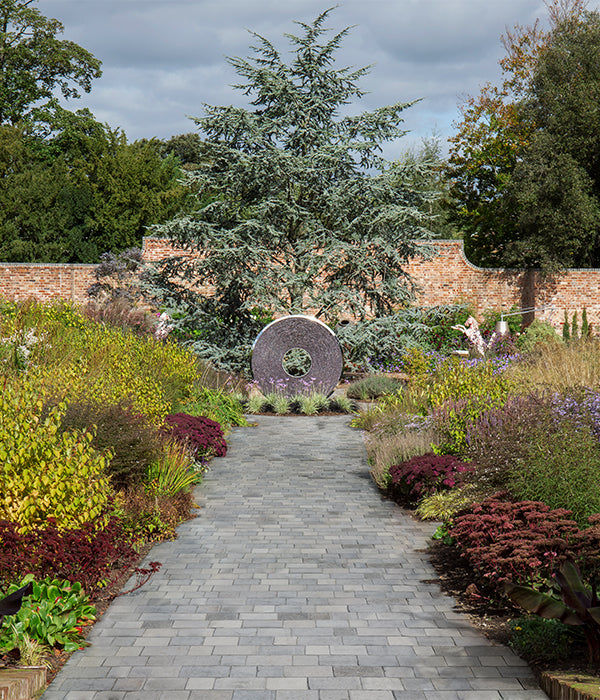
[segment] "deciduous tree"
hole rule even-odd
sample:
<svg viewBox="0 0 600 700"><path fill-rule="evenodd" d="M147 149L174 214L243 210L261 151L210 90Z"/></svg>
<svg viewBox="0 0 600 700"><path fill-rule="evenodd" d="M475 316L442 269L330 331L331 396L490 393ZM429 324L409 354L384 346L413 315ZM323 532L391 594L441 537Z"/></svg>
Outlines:
<svg viewBox="0 0 600 700"><path fill-rule="evenodd" d="M45 17L33 4L38 0L0 0L0 124L15 124L30 116L34 107L44 101L53 100L54 91L58 88L64 97L78 97L80 89L89 93L92 80L101 76L101 62L89 52L73 42L57 38L65 29L59 20Z"/></svg>

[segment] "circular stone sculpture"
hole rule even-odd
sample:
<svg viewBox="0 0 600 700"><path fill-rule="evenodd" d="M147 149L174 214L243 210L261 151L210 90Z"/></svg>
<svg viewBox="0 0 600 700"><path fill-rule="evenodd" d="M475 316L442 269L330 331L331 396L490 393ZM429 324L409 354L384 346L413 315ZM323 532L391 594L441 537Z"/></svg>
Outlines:
<svg viewBox="0 0 600 700"><path fill-rule="evenodd" d="M251 366L254 377L263 395L274 391L288 396L292 396L312 390L318 391L328 396L333 392L341 376L343 365L342 351L338 339L331 329L322 322L313 317L298 315L290 315L276 320L267 325L256 338L252 349ZM290 363L289 357L296 358L298 362Z"/></svg>

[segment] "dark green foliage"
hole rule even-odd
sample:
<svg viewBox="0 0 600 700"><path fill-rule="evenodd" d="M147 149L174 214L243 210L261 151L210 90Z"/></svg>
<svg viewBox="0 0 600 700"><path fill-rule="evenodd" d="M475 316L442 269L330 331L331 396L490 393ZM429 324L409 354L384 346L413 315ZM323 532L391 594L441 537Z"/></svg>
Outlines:
<svg viewBox="0 0 600 700"><path fill-rule="evenodd" d="M582 311L582 319L581 334L581 338L585 339L590 337L591 333L590 325L588 321L586 308L584 307Z"/></svg>
<svg viewBox="0 0 600 700"><path fill-rule="evenodd" d="M193 260L183 258L167 260L154 279L157 293L184 313L187 330L196 328L195 349L224 366L239 368L247 361L251 343L262 326L252 311L257 305L269 313L312 313L332 324L346 312L358 318L383 315L411 299L412 282L403 268L410 259L428 252L418 241L428 237L429 214L425 204L433 195L415 181L413 164L389 164L380 157L381 144L403 135L401 114L410 104L398 103L356 116L344 116L348 102L364 95L357 83L367 70L335 67L335 54L349 29L328 37L325 25L331 11L324 12L311 24L300 23L301 36L287 35L292 45L292 60L285 64L273 43L255 34L254 57L229 59L254 109L208 106L204 116L194 120L203 134L202 165L190 177L198 194L197 210L155 228L154 232L203 255ZM196 297L185 285L194 279L215 287L214 298Z"/></svg>
<svg viewBox="0 0 600 700"><path fill-rule="evenodd" d="M148 466L160 455L160 439L156 430L142 414L136 413L127 404L105 405L71 402L67 406L62 422L62 430L89 430L96 426L95 433L92 442L93 447L102 452L110 451L113 455L108 464L108 469L113 487L120 490L143 482Z"/></svg>
<svg viewBox="0 0 600 700"><path fill-rule="evenodd" d="M523 586L516 585L509 581L504 581L504 591L511 599L527 611L537 614L544 618L557 619L565 624L583 628L588 646L588 659L591 664L600 663L600 603L595 586L588 588L582 580L581 575L576 565L571 560L566 559L555 572L554 576L559 588L560 599Z"/></svg>
<svg viewBox="0 0 600 700"><path fill-rule="evenodd" d="M486 86L479 98L467 102L460 134L456 138L451 157L454 201L452 205L454 216L466 229L465 249L470 260L480 265L537 268L550 273L569 267L598 267L600 260L600 120L597 108L600 96L600 13L585 11L585 2L555 3L551 4L551 23L549 32L541 32L538 27L520 28L505 40L508 55L500 62L506 77L501 87Z"/></svg>
<svg viewBox="0 0 600 700"><path fill-rule="evenodd" d="M348 386L346 392L347 396L354 399L358 399L363 401L377 398L385 394L398 393L402 388L403 384L396 379L384 375L372 374L360 380L355 381Z"/></svg>
<svg viewBox="0 0 600 700"><path fill-rule="evenodd" d="M179 184L180 169L175 157L163 158L160 153L160 142L154 140L129 143L123 133L98 123L87 109L73 113L57 108L44 114L44 130L32 135L10 126L0 126L0 260L18 262L97 262L101 254L140 245L149 225L164 220L181 210L188 191Z"/></svg>
<svg viewBox="0 0 600 700"><path fill-rule="evenodd" d="M162 142L161 148L161 152L165 157L171 155L177 157L185 170L192 170L198 167L202 159L202 141L197 133L193 132L174 136L169 139Z"/></svg>
<svg viewBox="0 0 600 700"><path fill-rule="evenodd" d="M562 326L562 337L565 342L569 341L571 337L569 322L566 309L564 311L564 318Z"/></svg>
<svg viewBox="0 0 600 700"><path fill-rule="evenodd" d="M465 304L452 304L426 308L408 306L398 310L392 315L335 326L335 330L344 352L344 360L349 367L364 369L371 371L389 371L401 368L403 356L408 349L418 348L443 352L449 352L459 344L462 335L460 331L452 330L452 326L465 321L470 314L469 307Z"/></svg>
<svg viewBox="0 0 600 700"><path fill-rule="evenodd" d="M572 319L571 330L571 336L573 340L577 340L579 339L579 335L578 322L577 312L574 312Z"/></svg>
<svg viewBox="0 0 600 700"><path fill-rule="evenodd" d="M509 645L518 655L530 662L546 662L557 663L569 658L584 640L578 629L566 625L558 620L547 619L533 616L514 619L509 622L511 633Z"/></svg>
<svg viewBox="0 0 600 700"><path fill-rule="evenodd" d="M502 263L511 267L535 267L550 271L571 267L589 267L593 260L593 253L597 231L600 225L600 206L594 191L593 180L571 154L565 152L558 138L542 131L537 134L523 158L516 167L504 191L500 210L505 218L512 221L515 232L502 243Z"/></svg>

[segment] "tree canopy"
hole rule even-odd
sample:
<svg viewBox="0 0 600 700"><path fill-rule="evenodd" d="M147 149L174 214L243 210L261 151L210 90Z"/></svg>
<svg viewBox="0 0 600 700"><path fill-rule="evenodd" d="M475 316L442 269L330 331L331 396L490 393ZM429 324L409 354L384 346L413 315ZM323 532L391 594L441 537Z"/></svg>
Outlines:
<svg viewBox="0 0 600 700"><path fill-rule="evenodd" d="M55 106L45 117L46 135L32 134L17 126L0 125L0 260L18 262L97 262L101 254L140 245L148 226L172 217L184 205L189 193L179 182L181 172L177 158L162 156L162 144L157 140L145 140L128 143L124 133L97 122L87 109L73 113Z"/></svg>
<svg viewBox="0 0 600 700"><path fill-rule="evenodd" d="M195 298L186 309L198 319L200 341L213 349L217 331L238 343L250 341L247 333L259 307L262 314L301 313L309 311L331 323L347 312L359 318L385 314L411 298L412 282L403 269L409 259L425 253L418 240L429 237L428 216L421 205L432 194L419 188L412 163L391 164L382 159L381 143L403 136L402 113L411 103L402 102L350 117L347 106L364 95L358 84L368 68L337 67L335 55L350 28L331 34L325 25L332 10L326 10L311 23L297 22L301 35L286 34L291 46L291 60L286 63L273 43L254 32L251 57L227 59L242 79L235 87L250 98L252 109L230 106L205 106L205 115L194 119L203 137L202 164L191 176L198 191L198 210L154 228L155 233L169 238L200 256L168 260L157 283L174 294L183 293L176 280L213 285L215 296Z"/></svg>
<svg viewBox="0 0 600 700"><path fill-rule="evenodd" d="M43 16L33 4L38 0L0 0L0 124L15 124L32 116L32 110L44 102L52 99L57 87L66 98L79 96L79 89L89 93L92 80L101 76L101 62L89 52L73 42L57 38L65 29L60 21Z"/></svg>
<svg viewBox="0 0 600 700"><path fill-rule="evenodd" d="M486 85L478 97L468 99L463 108L463 119L452 142L449 174L452 179L451 193L455 201L454 218L465 230L465 248L470 260L483 265L503 265L515 267L538 267L550 272L569 266L600 266L600 143L597 107L600 96L600 14L586 11L586 0L555 0L549 4L551 27L546 33L537 26L517 29L504 39L508 54L501 63L505 77L501 87Z"/></svg>

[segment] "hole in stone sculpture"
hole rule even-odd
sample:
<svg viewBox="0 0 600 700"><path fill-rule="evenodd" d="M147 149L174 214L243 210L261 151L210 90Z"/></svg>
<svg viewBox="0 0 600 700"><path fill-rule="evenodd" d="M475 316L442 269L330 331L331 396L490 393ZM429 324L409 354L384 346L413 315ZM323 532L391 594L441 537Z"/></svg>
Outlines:
<svg viewBox="0 0 600 700"><path fill-rule="evenodd" d="M301 348L292 348L285 353L282 360L282 366L285 372L291 377L300 378L306 376L309 372L312 365L312 361L311 357L307 351Z"/></svg>

